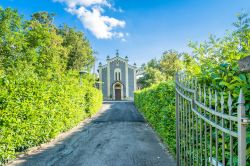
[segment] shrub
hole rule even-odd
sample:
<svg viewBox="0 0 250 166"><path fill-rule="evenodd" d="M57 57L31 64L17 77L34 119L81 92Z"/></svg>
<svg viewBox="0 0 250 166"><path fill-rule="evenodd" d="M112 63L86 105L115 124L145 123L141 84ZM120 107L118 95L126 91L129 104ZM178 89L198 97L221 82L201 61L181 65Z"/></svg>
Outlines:
<svg viewBox="0 0 250 166"><path fill-rule="evenodd" d="M27 77L24 76L27 74L25 70L23 73L19 73L19 77L2 77L0 81L5 83L0 85L0 140L0 163L4 163L8 160L15 158L16 154L30 147L32 147L48 141L60 133L69 129L76 125L85 118L86 118L92 115L100 108L102 100L102 95L100 91L88 85L79 86L79 79L71 73L71 76L63 76L60 81L52 81L40 80L32 73Z"/></svg>
<svg viewBox="0 0 250 166"><path fill-rule="evenodd" d="M101 92L93 87L94 79L90 74L85 76L81 87L79 84L79 70L82 68L90 69L93 64L93 51L89 43L82 32L78 32L71 28L59 29L51 23L52 17L45 12L35 14L31 20L24 20L16 11L9 8L3 9L0 6L0 165L11 159L15 158L16 154L26 149L48 141L53 138L61 132L68 130L77 124L83 119L92 115L101 107L102 97ZM74 44L79 42L79 45Z"/></svg>
<svg viewBox="0 0 250 166"><path fill-rule="evenodd" d="M135 104L139 111L142 112L147 120L159 135L163 141L167 146L169 150L172 154L175 154L176 146L176 139L175 130L176 132L175 123L175 98L174 83L171 81L167 81L169 82L165 82L158 84L154 85L151 87L135 92Z"/></svg>

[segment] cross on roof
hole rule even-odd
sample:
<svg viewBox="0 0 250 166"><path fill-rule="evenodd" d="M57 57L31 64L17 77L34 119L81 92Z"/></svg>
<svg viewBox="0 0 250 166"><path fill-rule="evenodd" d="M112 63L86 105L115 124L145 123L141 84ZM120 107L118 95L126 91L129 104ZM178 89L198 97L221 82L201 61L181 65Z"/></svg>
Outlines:
<svg viewBox="0 0 250 166"><path fill-rule="evenodd" d="M116 49L116 56L119 56L119 51L120 50Z"/></svg>

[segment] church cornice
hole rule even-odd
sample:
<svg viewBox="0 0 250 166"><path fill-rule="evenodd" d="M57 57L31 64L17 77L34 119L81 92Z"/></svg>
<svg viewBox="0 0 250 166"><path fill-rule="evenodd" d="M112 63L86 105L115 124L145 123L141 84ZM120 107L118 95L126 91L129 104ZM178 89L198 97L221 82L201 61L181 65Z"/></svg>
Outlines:
<svg viewBox="0 0 250 166"><path fill-rule="evenodd" d="M129 65L128 63L128 68L135 70L137 69L137 67L132 65ZM101 67L102 69L107 68L107 64L103 65L98 67ZM113 61L112 60L112 62L113 62Z"/></svg>
<svg viewBox="0 0 250 166"><path fill-rule="evenodd" d="M120 57L119 54L118 50L116 50L116 53L114 57L112 58L111 59L108 55L106 60L107 64L103 65L102 66L100 62L99 64L99 68L107 68L109 64L114 62L115 61L119 61L125 63L126 67L127 65L127 68L133 69L131 70L137 70L136 64L132 65L128 64L128 59L127 55L125 58Z"/></svg>
<svg viewBox="0 0 250 166"><path fill-rule="evenodd" d="M116 56L108 60L110 63L115 61L118 60L119 60L125 63L129 61L128 60L123 58L119 56Z"/></svg>

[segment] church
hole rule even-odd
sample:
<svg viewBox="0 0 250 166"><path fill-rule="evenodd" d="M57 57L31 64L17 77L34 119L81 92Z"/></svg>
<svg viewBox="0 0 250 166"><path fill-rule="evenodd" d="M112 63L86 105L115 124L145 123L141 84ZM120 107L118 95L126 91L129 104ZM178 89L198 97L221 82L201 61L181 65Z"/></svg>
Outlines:
<svg viewBox="0 0 250 166"><path fill-rule="evenodd" d="M132 65L128 64L128 57L123 58L119 56L118 50L117 49L116 55L112 58L111 59L108 55L106 60L106 64L102 65L103 64L99 63L98 70L100 84L99 85L100 90L102 91L104 100L133 100L134 96L134 90L135 92L137 86L136 79L136 75L137 69L136 64Z"/></svg>

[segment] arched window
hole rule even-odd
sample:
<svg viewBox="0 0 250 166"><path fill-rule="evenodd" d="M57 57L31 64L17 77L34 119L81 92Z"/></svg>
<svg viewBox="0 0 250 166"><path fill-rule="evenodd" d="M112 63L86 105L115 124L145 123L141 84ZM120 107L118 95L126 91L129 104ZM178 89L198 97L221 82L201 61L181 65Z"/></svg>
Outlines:
<svg viewBox="0 0 250 166"><path fill-rule="evenodd" d="M115 81L121 81L121 70L118 68L117 67L114 71L114 77Z"/></svg>

